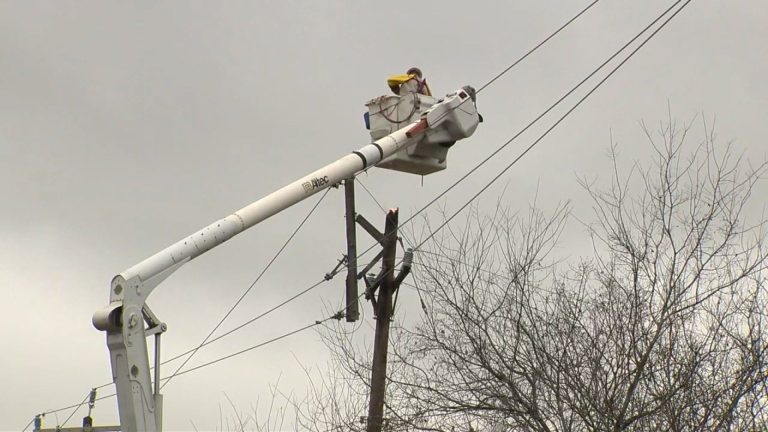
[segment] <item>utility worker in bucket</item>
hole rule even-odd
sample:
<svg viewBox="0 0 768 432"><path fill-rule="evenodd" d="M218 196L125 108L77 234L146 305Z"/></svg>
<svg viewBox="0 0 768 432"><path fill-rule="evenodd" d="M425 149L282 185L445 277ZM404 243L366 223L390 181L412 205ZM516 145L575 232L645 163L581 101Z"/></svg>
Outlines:
<svg viewBox="0 0 768 432"><path fill-rule="evenodd" d="M406 74L390 76L387 81L389 87L395 94L400 95L408 93L416 93L428 96L432 96L431 92L424 78L420 69L416 67L413 67L408 70Z"/></svg>

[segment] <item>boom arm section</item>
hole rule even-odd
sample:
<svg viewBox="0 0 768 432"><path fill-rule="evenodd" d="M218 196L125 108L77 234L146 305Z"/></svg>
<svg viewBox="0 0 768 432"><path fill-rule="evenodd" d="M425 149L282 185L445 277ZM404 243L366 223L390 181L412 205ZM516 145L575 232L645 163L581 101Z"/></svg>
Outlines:
<svg viewBox="0 0 768 432"><path fill-rule="evenodd" d="M110 292L110 305L94 314L93 323L96 328L106 332L114 382L116 386L120 419L123 432L144 431L161 431L161 411L162 399L159 393L159 336L165 329L165 324L160 323L145 305L146 299L157 285L186 262L225 242L234 236L285 209L331 186L339 183L420 142L434 138L458 140L470 136L479 124L473 89L466 87L451 94L422 114L420 119L313 172L183 239L117 275L112 280ZM146 340L147 334L156 334L155 387L152 386ZM148 328L143 327L146 320Z"/></svg>

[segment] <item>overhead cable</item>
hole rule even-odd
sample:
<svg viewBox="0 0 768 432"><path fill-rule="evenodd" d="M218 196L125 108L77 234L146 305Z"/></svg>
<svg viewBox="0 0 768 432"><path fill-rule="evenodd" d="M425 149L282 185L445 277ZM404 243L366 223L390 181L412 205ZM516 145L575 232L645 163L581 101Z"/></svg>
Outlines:
<svg viewBox="0 0 768 432"><path fill-rule="evenodd" d="M406 225L430 207L496 156L511 143L528 130L559 105L638 39L684 0L677 0L668 8L631 39L562 96L515 134L485 158L401 223L400 227ZM514 160L510 166L506 168L505 172L529 151L573 110L579 105L620 67L641 47L649 40L647 39L612 71L564 116L559 119L554 125ZM373 244L372 246L360 253L358 257L364 255L374 248L377 244ZM484 189L461 208L462 210L485 190ZM653 36L669 21L665 21L660 28L653 32L649 38ZM436 234L437 230L430 236ZM681 8L686 6L686 2ZM491 181L495 182L498 178ZM444 226L443 224L438 230Z"/></svg>
<svg viewBox="0 0 768 432"><path fill-rule="evenodd" d="M594 0L579 12L540 42L516 60L506 68L481 86L477 92L478 93L485 89L520 63L536 51L554 37L584 14L597 3L601 0ZM383 113L384 109L373 113L372 115Z"/></svg>
<svg viewBox="0 0 768 432"><path fill-rule="evenodd" d="M264 312L228 331L200 345L198 348L206 346L215 342L247 326L280 308L307 293L318 286L327 281L328 280L324 278L301 291L297 294L276 305ZM187 351L179 354L169 359L163 361L161 364L166 364L178 359L188 354L192 353L194 349Z"/></svg>
<svg viewBox="0 0 768 432"><path fill-rule="evenodd" d="M245 353L278 341L309 329L316 326L321 325L332 319L339 319L343 318L342 312L337 312L337 313L322 320L317 321L271 339L233 353L194 367L180 371L175 372L172 376L166 378L162 378L161 381L169 380L174 376L179 376L217 363Z"/></svg>
<svg viewBox="0 0 768 432"><path fill-rule="evenodd" d="M582 97L564 114L551 126L492 179L476 193L464 204L413 249L417 250L433 237L439 231L493 184L532 149L590 96L662 29L680 12L693 0L688 0L661 23L662 24L649 35L603 78ZM655 23L666 15L678 4L683 0L678 0L668 9L657 18L639 34L601 65L598 70L615 57L618 53L622 51L637 38L644 33ZM501 148L507 145L521 134L518 133L505 143ZM586 79L577 85L577 87L581 85ZM595 70L588 78L595 74ZM485 159L483 163L489 159ZM406 223L412 219L411 217Z"/></svg>
<svg viewBox="0 0 768 432"><path fill-rule="evenodd" d="M188 362L197 352L200 348L206 344L211 337L231 314L259 281L285 249L298 232L314 212L327 195L331 188L328 188L318 200L309 212L264 268L261 272L223 317L219 321L216 325L203 340L189 355L176 370L173 374L166 379L161 388L168 384L171 380Z"/></svg>
<svg viewBox="0 0 768 432"><path fill-rule="evenodd" d="M542 46L585 13L596 4L600 0L595 0L588 5L576 15L539 43L515 61L505 69L483 85L475 92L479 93L492 84L498 79L509 71Z"/></svg>

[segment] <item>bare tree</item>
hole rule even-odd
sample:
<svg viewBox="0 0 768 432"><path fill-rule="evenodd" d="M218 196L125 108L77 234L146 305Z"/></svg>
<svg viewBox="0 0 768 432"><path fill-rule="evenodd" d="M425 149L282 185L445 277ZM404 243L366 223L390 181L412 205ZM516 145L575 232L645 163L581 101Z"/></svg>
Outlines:
<svg viewBox="0 0 768 432"><path fill-rule="evenodd" d="M754 430L767 428L768 332L766 317L768 294L764 281L766 259L764 218L749 226L745 212L757 181L765 174L765 164L750 169L741 158L734 158L730 145L718 151L711 129L688 157L684 148L690 125L678 130L671 122L657 136L644 129L656 156L649 169L638 166L623 176L614 153L614 179L606 190L585 181L581 183L592 199L595 219L589 226L594 255L562 271L554 266L552 252L569 212L561 206L548 218L534 208L525 219L499 211L491 218L470 217L466 229L440 237L425 255L421 282L431 295L430 313L416 329L404 333L396 352L401 365L393 370L390 401L403 418L429 418L428 424L438 429L488 428L500 425L512 430Z"/></svg>
<svg viewBox="0 0 768 432"><path fill-rule="evenodd" d="M571 211L568 206L559 206L549 216L534 207L525 215L511 214L500 205L493 215L469 214L464 229L446 229L417 254L417 282L426 294L426 313L418 326L394 330L388 397L389 430L491 430L495 431L670 430L675 431L768 429L768 290L765 283L767 257L765 216L749 222L750 199L767 165L752 167L728 145L717 145L713 131L704 125L704 139L688 151L690 124L678 127L671 121L655 134L642 127L655 155L652 164L623 171L612 146L613 175L609 187L600 188L591 182L580 182L593 202L594 220L584 224L591 236L592 255L576 261L555 259L556 245ZM328 338L339 355L339 371L358 384L356 397L364 397L368 357L351 350L345 334L336 333Z"/></svg>

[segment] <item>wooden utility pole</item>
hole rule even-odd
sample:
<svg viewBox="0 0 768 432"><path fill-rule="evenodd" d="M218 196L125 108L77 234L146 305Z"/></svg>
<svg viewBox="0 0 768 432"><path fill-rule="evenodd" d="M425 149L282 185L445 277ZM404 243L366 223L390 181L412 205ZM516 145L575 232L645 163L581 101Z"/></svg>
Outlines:
<svg viewBox="0 0 768 432"><path fill-rule="evenodd" d="M396 252L398 237L398 209L390 209L386 214L385 232L381 233L361 215L356 215L355 221L371 235L384 248L377 256L357 277L363 277L381 258L382 262L380 273L374 278L366 279L366 287L365 298L371 301L376 321L373 357L371 375L369 406L367 420L367 432L381 432L384 421L383 415L385 399L387 360L390 324L393 313L393 295L410 271L414 252L409 248L404 254L401 271L394 277ZM349 191L347 197L347 219L354 213L354 201L350 196L354 191ZM355 246L354 240L348 240L348 256L354 256ZM347 290L348 294L357 287L348 281ZM347 225L348 238L354 235L354 230ZM349 274L354 274L355 266L351 264L348 269Z"/></svg>
<svg viewBox="0 0 768 432"><path fill-rule="evenodd" d="M354 177L350 177L344 181L345 191L346 236L347 240L347 267L346 290L346 322L354 322L359 319L358 294L356 231L355 218L356 220L355 206Z"/></svg>
<svg viewBox="0 0 768 432"><path fill-rule="evenodd" d="M380 432L382 429L386 382L387 353L388 349L390 323L392 312L392 294L396 288L395 284L394 271L397 241L398 209L390 209L386 217L384 236L381 240L383 248L382 270L380 275L378 299L373 302L375 310L376 323L371 380L371 391L370 395L367 428L367 432Z"/></svg>

